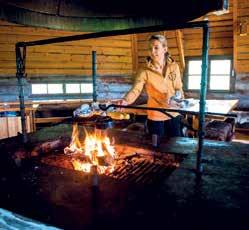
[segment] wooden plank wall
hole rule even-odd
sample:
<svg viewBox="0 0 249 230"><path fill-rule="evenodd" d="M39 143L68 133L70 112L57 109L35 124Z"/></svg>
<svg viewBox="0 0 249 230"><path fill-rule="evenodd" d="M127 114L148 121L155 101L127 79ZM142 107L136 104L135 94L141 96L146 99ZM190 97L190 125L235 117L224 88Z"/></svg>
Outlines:
<svg viewBox="0 0 249 230"><path fill-rule="evenodd" d="M210 14L196 20L203 20L207 17L210 23L210 30L209 51L209 55L233 55L233 8L231 2L229 8L229 12L223 15L217 16L213 14ZM187 57L201 56L202 52L202 29L181 29L182 35L182 41L185 59ZM145 63L146 57L148 54L148 50L147 52L148 45L147 41L150 36L156 33L145 33L137 35L138 41L138 62L140 67ZM176 31L165 31L158 33L166 35L168 41L169 51L174 59L180 64L180 55L179 48L177 42Z"/></svg>
<svg viewBox="0 0 249 230"><path fill-rule="evenodd" d="M249 1L247 0L238 0L238 6L237 10L238 14L237 23L237 30L238 28L237 35L237 56L238 60L237 65L237 73L249 73Z"/></svg>
<svg viewBox="0 0 249 230"><path fill-rule="evenodd" d="M203 20L207 18L209 22L210 33L209 34L210 38L209 39L209 55L233 55L233 8L230 2L229 13L218 16L210 14L197 20ZM202 54L202 37L203 39L202 29L183 29L184 39L184 49L186 57L201 56Z"/></svg>
<svg viewBox="0 0 249 230"><path fill-rule="evenodd" d="M97 50L98 74L102 75L107 74L130 74L135 71L145 63L146 58L148 55L147 46L147 41L151 33L144 33L135 35L119 36L56 44L41 46L29 47L27 51L27 70L28 76L49 75L91 75L91 50ZM14 75L16 71L15 68L15 57L14 46L17 41L29 41L48 38L78 34L74 32L59 31L46 29L23 26L10 23L0 20L0 75ZM229 2L229 13L219 16L211 14L207 16L210 22L210 44L209 55L233 55L233 2L234 0ZM200 56L202 43L202 29L183 29L182 32L182 39L185 57ZM237 73L249 72L249 35L240 36L240 30L237 34L238 45L237 50L238 63ZM161 31L160 34L165 34L168 39L169 50L175 60L179 63L181 59L175 31ZM249 0L237 0L238 12L237 24L246 24L249 30ZM203 17L197 20L203 20Z"/></svg>
<svg viewBox="0 0 249 230"><path fill-rule="evenodd" d="M107 74L113 75L116 74L130 74L132 71L132 35L128 35L124 36L117 36L105 38L93 39L71 42L61 43L48 45L28 47L27 50L27 58L26 67L28 76L55 75L91 75L91 52L96 49L97 55L97 64L98 74L102 75ZM82 34L83 33L70 32L31 27L13 24L0 20L0 75L2 76L15 75L16 71L15 56L15 43L22 41L31 41L78 34Z"/></svg>

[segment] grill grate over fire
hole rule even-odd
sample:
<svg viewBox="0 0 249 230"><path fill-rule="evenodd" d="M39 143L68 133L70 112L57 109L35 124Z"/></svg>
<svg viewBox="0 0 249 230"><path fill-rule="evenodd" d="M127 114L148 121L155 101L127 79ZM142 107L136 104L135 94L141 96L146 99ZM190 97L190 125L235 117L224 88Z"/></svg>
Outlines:
<svg viewBox="0 0 249 230"><path fill-rule="evenodd" d="M175 159L174 155L166 154L162 154L155 156L151 154L146 156L142 154L135 153L127 156L121 156L121 159L117 160L116 166L113 172L105 174L113 178L127 182L142 184L148 184L158 180L164 178L170 174L175 168L179 166L179 162Z"/></svg>
<svg viewBox="0 0 249 230"><path fill-rule="evenodd" d="M84 140L80 142L78 126L74 126L71 142L69 146L64 149L65 154L47 156L41 160L45 163L51 164L55 166L64 167L84 172L85 173L90 173L92 168L96 168L98 173L118 180L132 183L145 184L151 183L160 179L161 180L168 176L176 167L178 167L181 160L172 154L153 152L147 149L128 146L129 145L115 145L113 140L112 143L109 138L101 133L97 133L89 134L86 130Z"/></svg>

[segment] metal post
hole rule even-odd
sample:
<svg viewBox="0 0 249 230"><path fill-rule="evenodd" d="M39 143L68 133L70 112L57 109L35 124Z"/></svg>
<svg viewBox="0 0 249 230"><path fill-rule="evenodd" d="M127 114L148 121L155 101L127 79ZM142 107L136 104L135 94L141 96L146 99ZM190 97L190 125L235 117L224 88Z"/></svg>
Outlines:
<svg viewBox="0 0 249 230"><path fill-rule="evenodd" d="M92 186L97 188L99 185L99 180L98 176L97 165L92 165L91 169L92 177Z"/></svg>
<svg viewBox="0 0 249 230"><path fill-rule="evenodd" d="M205 107L206 101L205 103L206 97L207 86L208 62L208 52L209 36L209 32L208 23L203 26L203 37L202 58L202 70L201 81L200 98L199 125L198 138L199 138L198 142L197 159L197 174L200 175L203 171L202 162L203 146L205 131L204 132L205 124Z"/></svg>
<svg viewBox="0 0 249 230"><path fill-rule="evenodd" d="M97 67L96 58L96 51L92 51L92 74L93 90L93 102L96 102L97 100L96 84L96 71Z"/></svg>
<svg viewBox="0 0 249 230"><path fill-rule="evenodd" d="M18 82L19 95L20 109L21 117L22 135L23 143L27 143L28 140L27 135L26 123L25 112L24 93L24 88L23 90L24 83L25 65L26 52L26 48L25 46L21 48L17 44L15 49L16 51L16 66L17 70L16 75Z"/></svg>

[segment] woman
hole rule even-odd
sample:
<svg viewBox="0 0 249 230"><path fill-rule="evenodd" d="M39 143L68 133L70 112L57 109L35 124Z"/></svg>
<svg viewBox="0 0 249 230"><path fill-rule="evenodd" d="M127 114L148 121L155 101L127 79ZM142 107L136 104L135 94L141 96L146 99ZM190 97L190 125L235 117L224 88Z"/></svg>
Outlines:
<svg viewBox="0 0 249 230"><path fill-rule="evenodd" d="M177 63L171 58L168 52L167 41L165 37L161 35L152 35L149 40L149 50L150 56L147 61L147 66L139 73L133 86L129 92L125 96L120 103L124 105L132 104L139 96L145 86L148 97L147 106L150 107L165 108L172 107L170 98L177 96L183 97L182 84L179 67ZM181 132L180 115L177 113L170 113L175 118L171 118L161 112L148 110L147 113L147 124L148 130L151 135L155 134L159 136L173 137L177 136L181 136Z"/></svg>

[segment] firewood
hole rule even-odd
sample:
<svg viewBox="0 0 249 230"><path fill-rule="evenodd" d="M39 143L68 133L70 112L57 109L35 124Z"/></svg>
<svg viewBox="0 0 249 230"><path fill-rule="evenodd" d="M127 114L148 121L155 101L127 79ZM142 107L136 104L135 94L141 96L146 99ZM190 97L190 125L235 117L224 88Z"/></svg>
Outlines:
<svg viewBox="0 0 249 230"><path fill-rule="evenodd" d="M83 151L81 149L75 148L66 147L65 149L64 147L64 152L66 155L70 155L83 154Z"/></svg>
<svg viewBox="0 0 249 230"><path fill-rule="evenodd" d="M111 157L105 156L97 156L98 162L99 165L102 166L107 166L111 165L111 161L112 161Z"/></svg>
<svg viewBox="0 0 249 230"><path fill-rule="evenodd" d="M52 141L48 141L41 144L39 144L33 148L33 150L31 152L31 156L39 156L40 154L44 154L49 153L53 151L62 150L68 143L63 139L65 138L61 138Z"/></svg>

